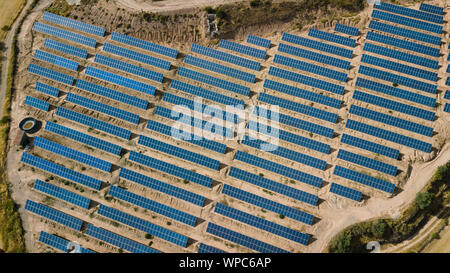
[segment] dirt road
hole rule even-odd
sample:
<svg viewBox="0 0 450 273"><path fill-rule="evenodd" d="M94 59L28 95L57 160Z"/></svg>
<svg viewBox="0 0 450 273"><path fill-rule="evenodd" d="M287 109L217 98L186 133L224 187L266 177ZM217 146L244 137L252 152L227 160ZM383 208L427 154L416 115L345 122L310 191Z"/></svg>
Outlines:
<svg viewBox="0 0 450 273"><path fill-rule="evenodd" d="M140 0L115 0L118 6L122 6L122 7L140 11L153 12L166 12L184 10L188 10L194 8L202 7L207 6L213 6L230 3L242 1L243 0L166 0L162 1Z"/></svg>

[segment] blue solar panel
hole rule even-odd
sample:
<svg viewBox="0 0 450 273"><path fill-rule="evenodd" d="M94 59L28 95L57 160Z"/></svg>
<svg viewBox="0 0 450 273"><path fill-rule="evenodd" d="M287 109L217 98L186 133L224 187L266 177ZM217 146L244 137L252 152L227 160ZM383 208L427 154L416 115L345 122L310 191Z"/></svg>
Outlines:
<svg viewBox="0 0 450 273"><path fill-rule="evenodd" d="M289 95L298 97L307 100L328 106L338 109L340 108L342 101L340 100L313 92L305 90L292 86L281 83L267 79L265 79L264 84L264 88L266 88L281 92Z"/></svg>
<svg viewBox="0 0 450 273"><path fill-rule="evenodd" d="M395 87L361 78L358 77L356 80L356 86L362 87L388 95L421 104L426 106L433 107L436 105L436 98L433 98L411 92ZM376 99L371 99L371 103L398 111L407 113L414 116L419 115L418 117L429 120L434 120L434 113L423 109L400 103L393 104L383 100L383 103L375 103ZM358 97L358 99L363 99L362 97Z"/></svg>
<svg viewBox="0 0 450 273"><path fill-rule="evenodd" d="M235 160L241 161L248 164L282 175L304 183L320 188L322 184L322 178L315 176L309 174L286 166L243 152L242 151L238 151L235 156ZM315 167L320 170L322 166L316 165Z"/></svg>
<svg viewBox="0 0 450 273"><path fill-rule="evenodd" d="M312 28L311 28L308 33L309 36L317 38L331 42L340 44L351 47L355 47L356 43L356 40L350 38L344 37L334 34L322 31Z"/></svg>
<svg viewBox="0 0 450 273"><path fill-rule="evenodd" d="M377 33L373 32L368 32L366 38L366 39L393 46L411 51L434 57L438 57L440 53L440 49L432 47L426 46L412 42L407 41L400 39L395 38Z"/></svg>
<svg viewBox="0 0 450 273"><path fill-rule="evenodd" d="M110 207L100 204L99 208L97 212L98 214L111 219L119 222L160 238L167 241L186 248L188 237L185 236L149 222L137 217L131 215Z"/></svg>
<svg viewBox="0 0 450 273"><path fill-rule="evenodd" d="M439 24L443 24L443 17L442 15L430 14L430 13L419 10L412 9L389 3L383 2L379 2L379 5L378 3L374 4L374 8L380 9L382 10L407 16Z"/></svg>
<svg viewBox="0 0 450 273"><path fill-rule="evenodd" d="M336 166L334 171L334 175L336 175L356 182L387 192L392 194L395 188L395 184L374 177L345 168L340 166Z"/></svg>
<svg viewBox="0 0 450 273"><path fill-rule="evenodd" d="M215 59L233 64L239 66L253 70L257 71L261 70L260 69L261 64L257 62L251 60L227 53L220 51L207 47L202 46L194 43L193 45L192 43L191 51L196 53L210 57Z"/></svg>
<svg viewBox="0 0 450 273"><path fill-rule="evenodd" d="M204 203L205 199L204 197L186 190L179 188L158 180L145 176L141 174L125 168L121 168L120 171L119 177L126 179L144 186L151 189L161 192L174 197L202 207Z"/></svg>
<svg viewBox="0 0 450 273"><path fill-rule="evenodd" d="M72 46L47 38L46 38L44 43L44 47L47 47L55 50L61 52L84 59L86 59L88 54L87 50L82 49Z"/></svg>
<svg viewBox="0 0 450 273"><path fill-rule="evenodd" d="M195 135L190 132L189 133L190 138L185 139L181 137L181 140L194 144L219 153L224 154L226 150L226 145L221 143L206 139L200 136ZM179 139L174 136L173 137L172 129L173 127L157 122L150 120L148 121L147 128L149 129L177 139Z"/></svg>
<svg viewBox="0 0 450 273"><path fill-rule="evenodd" d="M78 79L76 82L76 87L83 90L105 97L114 100L130 105L146 110L148 105L148 101L129 95L98 85L94 84L90 82Z"/></svg>
<svg viewBox="0 0 450 273"><path fill-rule="evenodd" d="M396 143L429 153L431 150L432 144L428 143L406 136L382 129L349 119L346 124L346 128L352 129L358 131Z"/></svg>
<svg viewBox="0 0 450 273"><path fill-rule="evenodd" d="M89 66L87 66L85 72L86 75L116 84L122 86L142 92L149 95L153 96L156 88L147 84L125 77L121 76L102 70Z"/></svg>
<svg viewBox="0 0 450 273"><path fill-rule="evenodd" d="M56 249L60 250L64 252L68 252L70 249L68 248L72 245L70 245L70 241L57 236L52 234L47 233L43 231L41 231L39 237L39 242L41 242L50 246ZM93 251L80 247L79 249L79 253L96 253Z"/></svg>
<svg viewBox="0 0 450 273"><path fill-rule="evenodd" d="M118 108L102 103L80 96L73 93L68 93L66 97L66 101L76 104L86 108L106 114L119 119L127 121L134 124L138 124L139 120L139 115Z"/></svg>
<svg viewBox="0 0 450 273"><path fill-rule="evenodd" d="M178 67L178 75L194 80L198 81L230 91L241 95L248 96L250 92L250 88L245 86L228 81L218 78L189 69L182 67Z"/></svg>
<svg viewBox="0 0 450 273"><path fill-rule="evenodd" d="M361 192L344 186L334 183L332 183L330 188L330 192L336 194L350 199L355 201L360 202L362 195L362 193Z"/></svg>
<svg viewBox="0 0 450 273"><path fill-rule="evenodd" d="M397 171L397 167L380 161L376 160L360 155L353 153L340 149L337 158L356 164L362 166L378 171L394 176L396 175Z"/></svg>
<svg viewBox="0 0 450 273"><path fill-rule="evenodd" d="M406 53L396 50L391 49L373 44L366 42L364 46L364 50L370 52L396 59L422 66L434 69L438 69L438 61L418 56L412 54Z"/></svg>
<svg viewBox="0 0 450 273"><path fill-rule="evenodd" d="M191 55L186 55L184 61L187 64L191 65L215 72L221 74L238 79L248 82L253 83L255 82L255 75L236 69L232 68L212 62L201 59Z"/></svg>
<svg viewBox="0 0 450 273"><path fill-rule="evenodd" d="M309 239L309 235L277 224L264 219L222 204L217 202L214 212L225 216L235 220L274 234L304 245L308 245Z"/></svg>
<svg viewBox="0 0 450 273"><path fill-rule="evenodd" d="M31 200L27 200L25 206L25 210L29 211L50 220L61 224L68 227L79 231L81 229L83 221L74 217L54 209L33 201Z"/></svg>
<svg viewBox="0 0 450 273"><path fill-rule="evenodd" d="M56 115L60 116L81 124L103 131L118 137L128 140L130 139L131 133L130 131L103 121L98 120L82 114L73 111L65 108L57 108Z"/></svg>
<svg viewBox="0 0 450 273"><path fill-rule="evenodd" d="M58 97L59 95L59 89L55 87L42 83L38 81L36 84L35 89L38 91L43 93L54 97Z"/></svg>
<svg viewBox="0 0 450 273"><path fill-rule="evenodd" d="M210 168L214 170L218 170L220 163L220 161L212 159L212 158L183 149L148 137L141 135L138 140L138 144L143 145L148 147L159 151L182 159L188 161Z"/></svg>
<svg viewBox="0 0 450 273"><path fill-rule="evenodd" d="M75 33L55 27L44 24L39 22L35 22L33 28L34 31L40 32L67 40L75 42L89 47L95 48L97 43L98 42L94 39Z"/></svg>
<svg viewBox="0 0 450 273"><path fill-rule="evenodd" d="M347 134L343 134L341 139L341 143L343 143L356 147L378 154L397 159L399 155L399 150L395 149L379 144L363 139L352 136Z"/></svg>
<svg viewBox="0 0 450 273"><path fill-rule="evenodd" d="M197 254L198 253L226 253L225 251L218 249L202 243L200 243Z"/></svg>
<svg viewBox="0 0 450 273"><path fill-rule="evenodd" d="M442 26L429 23L409 18L389 13L374 9L372 13L372 17L378 19L387 21L392 22L398 24L404 25L418 29L424 30L426 31L435 33L440 34L442 33Z"/></svg>
<svg viewBox="0 0 450 273"><path fill-rule="evenodd" d="M41 110L48 112L50 105L48 102L44 101L41 100L30 96L26 96L26 98L24 102L25 105L28 105Z"/></svg>
<svg viewBox="0 0 450 273"><path fill-rule="evenodd" d="M394 83L403 85L419 90L430 93L435 94L437 90L437 84L431 84L405 77L395 74L383 71L373 68L361 65L359 68L358 73L373 77Z"/></svg>
<svg viewBox="0 0 450 273"><path fill-rule="evenodd" d="M419 10L420 10L437 14L442 15L444 11L444 8L437 6L430 5L425 3L421 3Z"/></svg>
<svg viewBox="0 0 450 273"><path fill-rule="evenodd" d="M375 21L371 21L369 24L369 28L380 31L385 32L399 36L412 39L440 46L441 41L441 37L436 36L428 34L407 29Z"/></svg>
<svg viewBox="0 0 450 273"><path fill-rule="evenodd" d="M292 58L284 57L286 56L276 54L274 57L273 62L276 63L297 69L326 77L340 81L347 82L347 74L323 67L298 60Z"/></svg>
<svg viewBox="0 0 450 273"><path fill-rule="evenodd" d="M446 103L443 110L445 112L450 113L450 103Z"/></svg>
<svg viewBox="0 0 450 273"><path fill-rule="evenodd" d="M40 191L51 196L61 199L72 204L74 204L82 208L89 209L90 204L91 200L80 195L71 192L53 185L51 183L47 183L40 180L36 180L35 182L34 189L38 191Z"/></svg>
<svg viewBox="0 0 450 273"><path fill-rule="evenodd" d="M334 93L336 94L343 95L344 90L344 86L337 85L329 82L329 81L320 80L315 78L306 76L301 74L292 72L275 67L271 66L269 70L269 75L274 76L292 81L296 82L316 88Z"/></svg>
<svg viewBox="0 0 450 273"><path fill-rule="evenodd" d="M444 99L450 100L450 90L447 90L444 96Z"/></svg>
<svg viewBox="0 0 450 273"><path fill-rule="evenodd" d="M358 36L359 31L358 28L352 27L345 25L337 23L334 28L335 31L339 32L353 36Z"/></svg>
<svg viewBox="0 0 450 273"><path fill-rule="evenodd" d="M438 78L437 73L410 66L376 57L364 54L362 54L361 62L367 63L384 68L392 70L413 76L436 82Z"/></svg>
<svg viewBox="0 0 450 273"><path fill-rule="evenodd" d="M70 70L77 71L79 66L77 62L68 59L52 54L40 50L36 50L34 56L34 58L50 63L54 64L61 67L66 68Z"/></svg>
<svg viewBox="0 0 450 273"><path fill-rule="evenodd" d="M43 20L47 21L67 27L71 28L88 33L103 37L105 33L104 29L97 26L92 25L74 20L69 18L57 15L52 13L46 12L45 13L44 11Z"/></svg>
<svg viewBox="0 0 450 273"><path fill-rule="evenodd" d="M310 225L312 225L314 218L314 216L310 214L291 207L276 202L245 191L239 189L226 184L225 184L222 190L222 194L224 194L243 201L254 205L268 210L285 216L304 223Z"/></svg>
<svg viewBox="0 0 450 273"><path fill-rule="evenodd" d="M278 51L289 54L299 57L319 62L340 68L347 70L351 69L350 68L350 61L343 60L322 54L289 45L282 43L280 43L278 47Z"/></svg>
<svg viewBox="0 0 450 273"><path fill-rule="evenodd" d="M43 159L27 153L23 153L21 160L24 163L61 177L62 178L75 182L94 189L99 190L101 186L102 182L98 180L64 167Z"/></svg>
<svg viewBox="0 0 450 273"><path fill-rule="evenodd" d="M121 43L133 46L162 55L175 59L177 58L178 52L177 50L166 47L146 41L136 38L115 32L113 32L111 38L112 40L117 41Z"/></svg>
<svg viewBox="0 0 450 273"><path fill-rule="evenodd" d="M212 183L212 178L205 176L183 168L170 164L142 154L132 151L131 151L129 156L129 160L133 161L138 163L149 167L169 174L206 187L210 188Z"/></svg>
<svg viewBox="0 0 450 273"><path fill-rule="evenodd" d="M135 194L131 192L125 190L116 186L111 186L110 190L108 194L114 197L125 201L132 204L175 220L180 222L194 227L197 221L197 217L184 212L165 205Z"/></svg>
<svg viewBox="0 0 450 273"><path fill-rule="evenodd" d="M253 57L265 60L266 56L266 51L243 45L230 41L221 39L219 45L220 47L233 51Z"/></svg>
<svg viewBox="0 0 450 273"><path fill-rule="evenodd" d="M160 253L160 252L151 248L147 246L136 242L122 236L116 234L104 229L96 227L91 224L89 224L86 230L86 234L100 240L130 252L135 253Z"/></svg>
<svg viewBox="0 0 450 273"><path fill-rule="evenodd" d="M283 33L282 40L288 42L311 48L322 51L337 55L343 57L352 59L353 55L353 51L348 49L320 42L306 38L286 33Z"/></svg>
<svg viewBox="0 0 450 273"><path fill-rule="evenodd" d="M45 127L46 130L60 135L71 139L90 146L97 148L115 155L120 156L122 148L121 146L117 145L95 137L91 136L61 125L54 123L50 121L47 121Z"/></svg>
<svg viewBox="0 0 450 273"><path fill-rule="evenodd" d="M107 52L123 57L143 63L156 67L166 70L170 70L171 64L169 61L164 60L147 55L136 51L131 50L118 46L109 43L105 43L103 47L103 51Z"/></svg>
<svg viewBox="0 0 450 273"><path fill-rule="evenodd" d="M278 193L306 203L317 207L318 196L297 189L269 179L263 177L259 175L253 174L237 168L231 166L228 176L245 181L252 184L270 191L276 192Z"/></svg>
<svg viewBox="0 0 450 273"><path fill-rule="evenodd" d="M271 41L270 40L259 37L252 35L249 34L247 38L247 43L253 44L259 46L266 48L269 48L271 43Z"/></svg>
<svg viewBox="0 0 450 273"><path fill-rule="evenodd" d="M74 79L73 77L53 70L36 65L32 63L31 63L28 68L28 72L59 82L69 85L73 84Z"/></svg>

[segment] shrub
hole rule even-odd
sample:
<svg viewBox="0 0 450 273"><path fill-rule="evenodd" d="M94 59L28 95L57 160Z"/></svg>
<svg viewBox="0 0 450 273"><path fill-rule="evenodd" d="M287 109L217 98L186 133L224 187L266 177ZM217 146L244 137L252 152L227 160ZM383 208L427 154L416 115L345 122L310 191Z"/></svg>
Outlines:
<svg viewBox="0 0 450 273"><path fill-rule="evenodd" d="M421 192L417 194L415 200L415 204L419 209L423 210L427 208L431 203L432 202L433 194L428 192Z"/></svg>

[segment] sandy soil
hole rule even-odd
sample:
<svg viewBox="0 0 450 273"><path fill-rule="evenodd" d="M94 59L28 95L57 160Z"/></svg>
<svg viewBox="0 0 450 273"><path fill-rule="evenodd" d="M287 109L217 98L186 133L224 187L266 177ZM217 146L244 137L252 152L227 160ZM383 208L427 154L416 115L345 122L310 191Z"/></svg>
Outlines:
<svg viewBox="0 0 450 273"><path fill-rule="evenodd" d="M119 7L124 7L128 9L140 11L155 12L165 12L182 11L180 10L188 11L198 7L211 6L213 7L221 4L225 4L242 1L243 0L165 0L161 1L143 0L114 0Z"/></svg>

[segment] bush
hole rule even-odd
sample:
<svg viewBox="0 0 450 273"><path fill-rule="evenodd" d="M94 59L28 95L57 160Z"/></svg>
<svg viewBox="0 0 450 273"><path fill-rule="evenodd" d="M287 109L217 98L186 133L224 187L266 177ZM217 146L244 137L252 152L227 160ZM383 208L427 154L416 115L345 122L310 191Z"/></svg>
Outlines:
<svg viewBox="0 0 450 273"><path fill-rule="evenodd" d="M375 224L371 226L371 233L372 233L374 237L379 238L383 238L384 235L386 231L387 226L383 219L379 219Z"/></svg>
<svg viewBox="0 0 450 273"><path fill-rule="evenodd" d="M433 194L429 192L421 192L419 193L418 193L415 199L415 204L419 209L423 210L427 208L431 203L432 202Z"/></svg>
<svg viewBox="0 0 450 273"><path fill-rule="evenodd" d="M352 234L351 236L350 232L344 232L335 240L332 243L330 247L331 252L338 253L350 253L352 249L351 248Z"/></svg>
<svg viewBox="0 0 450 273"><path fill-rule="evenodd" d="M250 2L250 6L253 7L259 7L261 5L261 1L259 0L251 0Z"/></svg>

